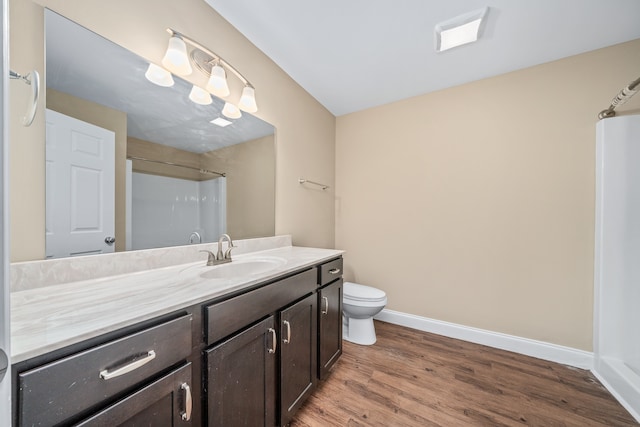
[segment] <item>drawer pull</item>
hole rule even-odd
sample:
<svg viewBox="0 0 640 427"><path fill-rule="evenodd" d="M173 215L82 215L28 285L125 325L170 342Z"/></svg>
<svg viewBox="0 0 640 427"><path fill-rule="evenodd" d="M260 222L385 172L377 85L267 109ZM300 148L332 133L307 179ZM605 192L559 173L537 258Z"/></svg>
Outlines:
<svg viewBox="0 0 640 427"><path fill-rule="evenodd" d="M322 297L322 299L325 304L325 308L321 311L324 315L328 314L329 306L329 302L327 297Z"/></svg>
<svg viewBox="0 0 640 427"><path fill-rule="evenodd" d="M188 421L191 419L192 409L192 397L190 387L187 383L182 383L180 388L185 392L185 411L181 413L181 419L184 421Z"/></svg>
<svg viewBox="0 0 640 427"><path fill-rule="evenodd" d="M269 348L268 351L271 355L272 354L276 352L277 344L277 337L276 332L273 328L269 328L267 332L271 333L272 339L272 348Z"/></svg>
<svg viewBox="0 0 640 427"><path fill-rule="evenodd" d="M333 268L328 271L328 273L335 275L335 274L339 274L341 271L341 269L339 268Z"/></svg>
<svg viewBox="0 0 640 427"><path fill-rule="evenodd" d="M289 344L291 340L291 326L289 321L285 320L283 322L287 329L287 338L286 338L282 341L286 344Z"/></svg>
<svg viewBox="0 0 640 427"><path fill-rule="evenodd" d="M107 369L100 371L100 378L104 380L108 380L122 375L130 372L141 367L156 358L156 354L154 350L149 350L147 355L141 358L119 368L110 371Z"/></svg>

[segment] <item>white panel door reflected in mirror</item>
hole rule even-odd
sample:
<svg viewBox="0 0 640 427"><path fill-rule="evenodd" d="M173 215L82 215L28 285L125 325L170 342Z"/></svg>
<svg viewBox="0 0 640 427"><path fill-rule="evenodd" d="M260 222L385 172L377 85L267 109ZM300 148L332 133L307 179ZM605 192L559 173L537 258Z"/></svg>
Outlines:
<svg viewBox="0 0 640 427"><path fill-rule="evenodd" d="M46 258L53 258L114 252L115 218L114 192L115 174L114 164L115 148L115 136L113 132L68 116L46 109Z"/></svg>

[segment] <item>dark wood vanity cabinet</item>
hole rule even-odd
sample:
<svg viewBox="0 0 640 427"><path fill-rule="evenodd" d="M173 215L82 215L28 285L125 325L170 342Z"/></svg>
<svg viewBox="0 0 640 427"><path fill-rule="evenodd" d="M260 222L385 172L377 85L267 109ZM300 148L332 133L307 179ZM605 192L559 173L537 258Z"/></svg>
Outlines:
<svg viewBox="0 0 640 427"><path fill-rule="evenodd" d="M206 351L205 354L207 370L206 391L207 398L206 417L209 426L276 426L276 403L277 385L276 381L277 341L274 316L270 316L251 327Z"/></svg>
<svg viewBox="0 0 640 427"><path fill-rule="evenodd" d="M318 318L318 377L323 381L329 374L330 370L337 361L342 353L342 302L343 280L340 278L318 290L318 299L319 303Z"/></svg>
<svg viewBox="0 0 640 427"><path fill-rule="evenodd" d="M318 378L324 378L341 353L342 259L338 259L257 285L250 288L106 334L14 365L12 371L17 386L14 390L13 423L14 427L39 426L192 426L284 426L290 423L295 413L316 388Z"/></svg>
<svg viewBox="0 0 640 427"><path fill-rule="evenodd" d="M306 298L283 310L280 315L280 425L285 425L289 423L295 413L314 390L317 382L317 302L316 295L312 294Z"/></svg>
<svg viewBox="0 0 640 427"><path fill-rule="evenodd" d="M331 369L342 353L342 309L343 289L342 268L343 270L342 258L340 258L318 266L318 284L319 288L317 292L318 306L318 377L322 380L328 376Z"/></svg>
<svg viewBox="0 0 640 427"><path fill-rule="evenodd" d="M317 379L317 315L316 274L313 268L287 278L210 306L206 308L207 324L207 342L212 342L218 337L232 335L205 351L206 367L207 422L209 427L230 426L283 426L289 423L293 415L315 388ZM241 323L249 323L250 327L234 331ZM242 318L243 322L229 321L231 315Z"/></svg>
<svg viewBox="0 0 640 427"><path fill-rule="evenodd" d="M136 331L129 328L118 333L120 338L105 338L107 342L82 349L76 346L64 351L70 353L62 357L50 358L45 355L45 362L32 366L32 361L27 361L17 368L16 377L18 386L14 411L14 425L23 426L83 425L90 426L117 426L150 425L139 423L148 420L153 421L152 425L191 426L192 412L192 365L186 361L192 355L192 315L182 312L174 314L170 320L156 321L155 325Z"/></svg>
<svg viewBox="0 0 640 427"><path fill-rule="evenodd" d="M192 379L191 364L188 363L145 386L139 390L85 420L73 425L79 427L118 426L134 427L138 426L169 427L192 426L193 408L193 403L191 395Z"/></svg>

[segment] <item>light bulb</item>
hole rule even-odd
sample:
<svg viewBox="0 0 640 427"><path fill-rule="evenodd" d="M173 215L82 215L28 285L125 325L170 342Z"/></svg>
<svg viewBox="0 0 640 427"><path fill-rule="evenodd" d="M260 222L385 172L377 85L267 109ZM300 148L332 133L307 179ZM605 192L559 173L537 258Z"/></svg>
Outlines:
<svg viewBox="0 0 640 427"><path fill-rule="evenodd" d="M242 110L250 113L254 113L258 110L255 98L255 89L248 85L244 87L239 103L238 107Z"/></svg>
<svg viewBox="0 0 640 427"><path fill-rule="evenodd" d="M165 68L178 75L185 76L192 73L192 68L188 59L186 43L178 36L175 35L170 38L167 50L163 59L162 62Z"/></svg>
<svg viewBox="0 0 640 427"><path fill-rule="evenodd" d="M239 119L242 115L241 111L239 110L237 106L228 102L226 102L221 113L225 116L231 119Z"/></svg>
<svg viewBox="0 0 640 427"><path fill-rule="evenodd" d="M212 103L212 99L209 93L203 89L195 85L194 84L189 95L190 100L197 104L204 105L208 105Z"/></svg>
<svg viewBox="0 0 640 427"><path fill-rule="evenodd" d="M210 77L206 86L206 89L213 94L219 97L223 98L229 95L230 91L228 86L226 77L226 73L224 69L221 65L217 64L212 67Z"/></svg>
<svg viewBox="0 0 640 427"><path fill-rule="evenodd" d="M148 68L144 76L151 82L159 86L166 87L170 87L174 85L174 81L170 72L161 67L154 64L150 63Z"/></svg>

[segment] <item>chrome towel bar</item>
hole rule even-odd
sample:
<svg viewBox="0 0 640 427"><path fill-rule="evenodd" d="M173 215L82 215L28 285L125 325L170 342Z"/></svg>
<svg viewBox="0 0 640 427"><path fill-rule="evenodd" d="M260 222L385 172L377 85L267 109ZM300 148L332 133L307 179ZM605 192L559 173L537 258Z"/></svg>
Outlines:
<svg viewBox="0 0 640 427"><path fill-rule="evenodd" d="M299 184L303 184L306 183L311 184L322 187L322 190L327 190L325 189L331 188L327 185L323 184L309 180L301 178L298 179Z"/></svg>

